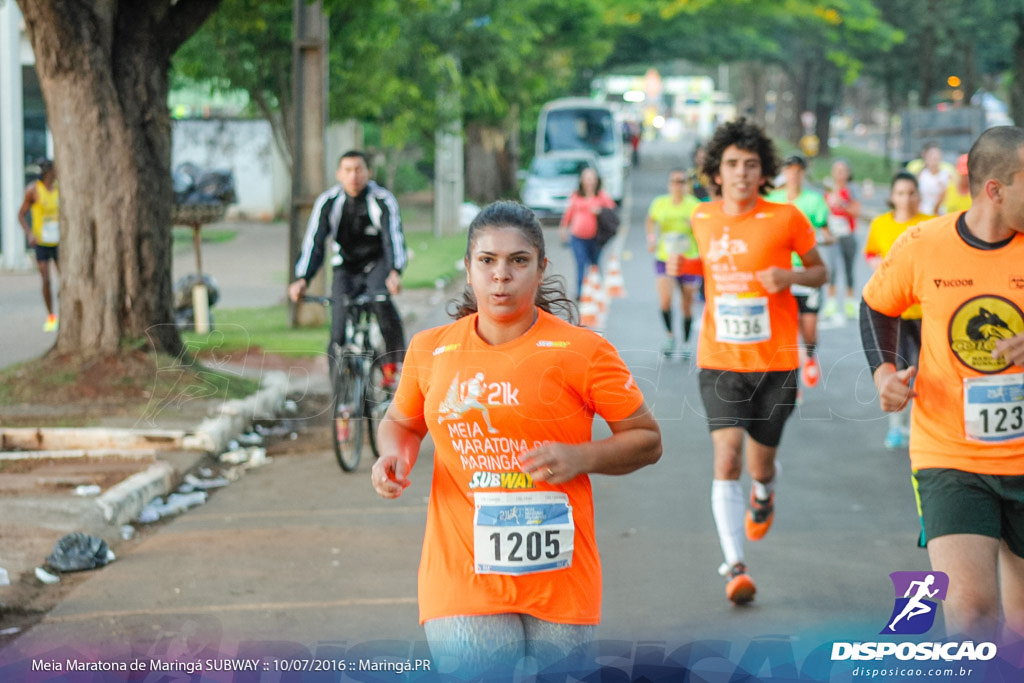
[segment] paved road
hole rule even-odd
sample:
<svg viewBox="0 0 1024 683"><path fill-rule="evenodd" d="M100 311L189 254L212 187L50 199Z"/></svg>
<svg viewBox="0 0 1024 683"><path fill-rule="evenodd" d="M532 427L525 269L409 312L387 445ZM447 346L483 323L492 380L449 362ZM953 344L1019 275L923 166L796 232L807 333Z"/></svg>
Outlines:
<svg viewBox="0 0 1024 683"><path fill-rule="evenodd" d="M612 302L606 333L632 367L663 430L665 450L661 463L628 477L594 477L598 536L605 573L603 620L597 635L622 662L661 661L667 648L705 653L698 667L707 680L727 680L742 656L763 648L782 653L768 665L776 674L832 640L875 640L894 604L889 572L927 569L927 555L913 545L918 528L905 452L884 451L885 418L879 414L854 323L835 322L821 334L822 383L804 393L804 403L790 421L783 441L775 527L764 541L747 547L749 566L759 588L756 603L740 610L724 599L724 581L715 571L722 560L710 512L711 444L702 420L695 369L689 361L663 358L652 267L644 245L642 220L650 199L664 190L668 169L685 159L691 140L679 144L645 145L641 167L633 171L626 232L619 238L628 297ZM0 681L30 665L31 657L61 660L77 657L185 660L210 657L353 657L373 651L410 659L423 654L422 632L416 622L416 575L430 475L430 457L421 457L411 487L399 501L381 501L370 490L367 461L355 475L342 475L322 441L315 447L283 456L212 496L210 503L140 537L120 559L78 586L40 624L0 652ZM550 249L556 270L569 273L569 252L554 245ZM241 680L286 680L274 668ZM557 244L554 229L548 230L549 245ZM747 667L757 673L761 659Z"/></svg>

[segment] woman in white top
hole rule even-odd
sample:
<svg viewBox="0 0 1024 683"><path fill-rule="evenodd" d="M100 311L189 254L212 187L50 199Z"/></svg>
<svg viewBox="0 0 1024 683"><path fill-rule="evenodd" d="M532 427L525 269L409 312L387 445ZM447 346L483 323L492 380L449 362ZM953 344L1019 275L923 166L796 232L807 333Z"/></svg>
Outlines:
<svg viewBox="0 0 1024 683"><path fill-rule="evenodd" d="M925 166L918 174L918 185L921 198L920 211L927 215L939 215L952 177L948 169L942 165L942 155L939 146L935 143L929 143L923 148L922 157Z"/></svg>

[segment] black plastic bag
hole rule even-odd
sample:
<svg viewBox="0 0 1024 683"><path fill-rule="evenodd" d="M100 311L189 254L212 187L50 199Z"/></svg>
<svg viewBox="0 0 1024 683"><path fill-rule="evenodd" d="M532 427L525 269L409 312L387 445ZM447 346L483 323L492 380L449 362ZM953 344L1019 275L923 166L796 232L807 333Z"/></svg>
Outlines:
<svg viewBox="0 0 1024 683"><path fill-rule="evenodd" d="M597 232L596 237L599 247L604 247L616 234L620 225L620 218L617 212L612 209L605 208L601 210L597 217Z"/></svg>
<svg viewBox="0 0 1024 683"><path fill-rule="evenodd" d="M102 539L79 532L68 534L58 540L52 553L45 559L48 565L61 572L67 572L88 570L104 566L110 561L110 552L106 542Z"/></svg>

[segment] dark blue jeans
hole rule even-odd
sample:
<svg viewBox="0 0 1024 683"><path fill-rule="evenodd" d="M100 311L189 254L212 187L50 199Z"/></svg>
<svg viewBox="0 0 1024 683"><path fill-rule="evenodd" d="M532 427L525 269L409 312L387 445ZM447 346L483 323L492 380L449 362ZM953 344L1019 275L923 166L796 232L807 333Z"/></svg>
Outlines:
<svg viewBox="0 0 1024 683"><path fill-rule="evenodd" d="M575 236L570 236L570 245L576 261L577 269L577 291L576 298L579 299L582 291L582 284L587 271L591 265L599 266L599 262L601 249L596 239L582 239Z"/></svg>

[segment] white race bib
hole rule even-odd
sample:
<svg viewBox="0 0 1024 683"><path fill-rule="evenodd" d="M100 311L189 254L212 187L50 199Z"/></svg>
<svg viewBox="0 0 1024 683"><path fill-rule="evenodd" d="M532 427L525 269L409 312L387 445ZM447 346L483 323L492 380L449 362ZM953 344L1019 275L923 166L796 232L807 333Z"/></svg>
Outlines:
<svg viewBox="0 0 1024 683"><path fill-rule="evenodd" d="M832 214L830 212L828 219L828 228L832 235L836 237L840 237L848 235L852 233L851 222L847 216Z"/></svg>
<svg viewBox="0 0 1024 683"><path fill-rule="evenodd" d="M1024 437L1024 372L991 376L964 378L964 418L965 434L968 439L993 443L1009 441Z"/></svg>
<svg viewBox="0 0 1024 683"><path fill-rule="evenodd" d="M59 243L59 237L60 237L58 220L44 220L42 224L40 239L40 243L46 245L54 245Z"/></svg>
<svg viewBox="0 0 1024 683"><path fill-rule="evenodd" d="M567 494L555 491L507 493L475 493L474 538L474 552L475 570L477 574L523 575L566 568L572 564L575 529Z"/></svg>
<svg viewBox="0 0 1024 683"><path fill-rule="evenodd" d="M719 296L715 298L714 314L717 340L721 342L734 343L757 343L770 339L771 331L767 297L751 297Z"/></svg>

